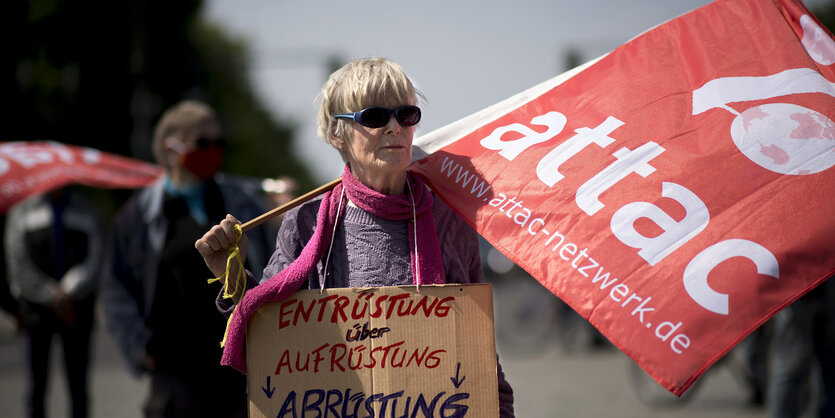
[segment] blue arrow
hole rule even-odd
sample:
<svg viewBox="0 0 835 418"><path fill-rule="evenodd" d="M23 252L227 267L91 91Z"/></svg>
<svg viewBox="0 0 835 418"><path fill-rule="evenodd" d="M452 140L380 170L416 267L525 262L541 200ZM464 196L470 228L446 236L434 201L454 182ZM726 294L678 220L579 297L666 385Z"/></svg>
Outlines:
<svg viewBox="0 0 835 418"><path fill-rule="evenodd" d="M459 381L460 367L460 361L457 365L456 375L454 378L450 378L455 388L459 388L465 379L465 377L461 377Z"/></svg>
<svg viewBox="0 0 835 418"><path fill-rule="evenodd" d="M270 380L270 376L267 376L266 381L266 387L262 387L262 389L269 400L275 392L275 388L271 387Z"/></svg>

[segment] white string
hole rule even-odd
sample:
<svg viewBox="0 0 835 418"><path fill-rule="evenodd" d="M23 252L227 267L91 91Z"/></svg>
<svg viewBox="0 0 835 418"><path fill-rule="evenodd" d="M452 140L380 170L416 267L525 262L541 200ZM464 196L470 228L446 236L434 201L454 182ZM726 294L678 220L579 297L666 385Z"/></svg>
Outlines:
<svg viewBox="0 0 835 418"><path fill-rule="evenodd" d="M340 194L339 203L336 218L334 224L332 235L328 252L325 262L323 279L320 282L320 294L324 292L325 283L328 273L328 267L336 232L337 227L342 205L344 193L344 187L342 187Z"/></svg>
<svg viewBox="0 0 835 418"><path fill-rule="evenodd" d="M416 218L416 212L413 193L407 176L406 184L408 188L413 211L413 226L414 240L415 262L415 273L416 277L417 293L420 289L421 280L419 271L420 261L418 251L417 235Z"/></svg>

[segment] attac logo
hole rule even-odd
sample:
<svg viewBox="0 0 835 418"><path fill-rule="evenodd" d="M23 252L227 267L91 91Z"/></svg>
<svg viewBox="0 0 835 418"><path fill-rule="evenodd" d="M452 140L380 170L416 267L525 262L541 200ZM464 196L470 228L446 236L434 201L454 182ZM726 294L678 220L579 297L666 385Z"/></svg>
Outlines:
<svg viewBox="0 0 835 418"><path fill-rule="evenodd" d="M680 395L719 357L776 312L835 273L835 193L828 193L835 181L835 124L832 119L835 106L835 42L798 1L721 0L650 30L567 79L559 78L550 89L533 89L529 99L512 98L473 120L488 122L466 130L457 124L461 137L443 144L412 168L430 182L434 190L493 244L575 309L668 389Z"/></svg>

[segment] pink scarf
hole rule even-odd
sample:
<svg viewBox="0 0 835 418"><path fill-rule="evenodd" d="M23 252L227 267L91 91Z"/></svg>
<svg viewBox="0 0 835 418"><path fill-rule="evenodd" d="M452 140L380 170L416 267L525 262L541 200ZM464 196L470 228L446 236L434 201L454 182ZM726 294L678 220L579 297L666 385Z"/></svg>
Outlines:
<svg viewBox="0 0 835 418"><path fill-rule="evenodd" d="M247 292L239 303L229 323L221 364L234 367L245 374L246 368L244 343L248 319L263 304L287 299L299 289L315 266L324 256L330 244L335 224L340 221L337 214L343 189L348 199L363 210L388 220L408 220L412 275L415 284L445 284L442 261L434 220L431 210L433 197L421 179L407 173L408 186L414 194L414 215L412 201L408 195L385 195L369 188L356 179L346 164L341 183L332 190L324 194L318 213L316 231L297 258L286 268L265 282ZM420 240L415 244L415 227ZM347 202L343 197L343 209ZM412 221L416 216L416 224Z"/></svg>

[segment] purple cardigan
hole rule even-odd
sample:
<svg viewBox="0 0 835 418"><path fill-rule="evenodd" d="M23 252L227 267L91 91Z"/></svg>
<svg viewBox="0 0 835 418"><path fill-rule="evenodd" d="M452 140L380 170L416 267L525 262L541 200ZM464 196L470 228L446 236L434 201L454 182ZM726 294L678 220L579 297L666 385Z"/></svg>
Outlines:
<svg viewBox="0 0 835 418"><path fill-rule="evenodd" d="M353 205L349 205L343 208L345 215L337 227L328 265L329 270L325 284L326 288L349 287L372 287L412 285L407 222L387 220L373 215ZM437 197L433 201L432 209L442 256L446 283L484 283L476 232ZM276 249L264 271L261 280L267 280L286 267L301 254L302 249L314 233L317 216L322 197L310 201L288 212L285 216L277 237ZM497 363L501 417L513 417L513 390L505 379L501 366ZM308 289L319 289L326 263L322 259L308 278ZM229 299L222 299L220 294L217 301L219 309L228 315L233 308ZM258 283L248 271L248 288L254 287Z"/></svg>

